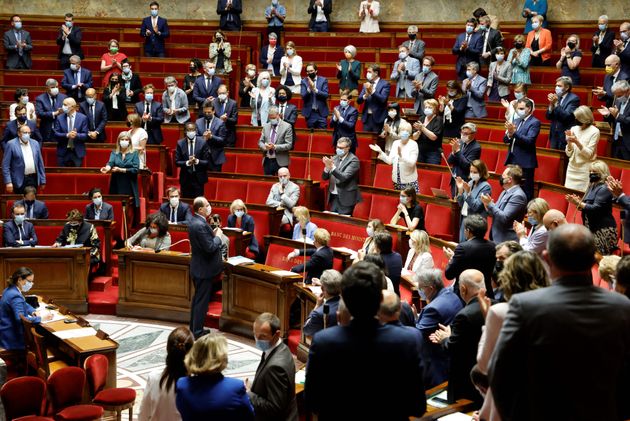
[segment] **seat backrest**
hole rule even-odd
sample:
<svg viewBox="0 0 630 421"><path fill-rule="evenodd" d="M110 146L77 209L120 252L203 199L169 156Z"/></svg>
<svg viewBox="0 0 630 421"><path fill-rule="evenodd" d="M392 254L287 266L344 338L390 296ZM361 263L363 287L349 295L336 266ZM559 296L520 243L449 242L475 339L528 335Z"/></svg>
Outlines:
<svg viewBox="0 0 630 421"><path fill-rule="evenodd" d="M107 357L101 354L94 354L87 358L84 363L84 367L87 377L90 394L93 398L98 393L104 389L107 382L108 369L109 365Z"/></svg>
<svg viewBox="0 0 630 421"><path fill-rule="evenodd" d="M543 188L541 188L538 193L538 197L546 200L549 205L550 209L556 209L566 214L568 203L565 198L565 194L561 192Z"/></svg>
<svg viewBox="0 0 630 421"><path fill-rule="evenodd" d="M54 412L58 412L66 407L81 403L82 401L86 378L85 371L79 367L63 367L51 374L48 379L48 387L50 394L51 402Z"/></svg>
<svg viewBox="0 0 630 421"><path fill-rule="evenodd" d="M24 330L24 337L26 349L29 352L35 352L35 345L32 333L31 332L31 328L33 327L33 323L26 318L21 314L20 317Z"/></svg>
<svg viewBox="0 0 630 421"><path fill-rule="evenodd" d="M304 263L304 258L303 256L290 259L286 258L289 253L293 252L293 248L289 246L272 242L269 245L266 257L265 264L274 267L285 270L290 270L294 266ZM307 248L311 248L313 247L307 244Z"/></svg>
<svg viewBox="0 0 630 421"><path fill-rule="evenodd" d="M418 175L419 193L425 195L432 196L433 194L431 188L439 188L441 185L443 172L426 169L418 169Z"/></svg>
<svg viewBox="0 0 630 421"><path fill-rule="evenodd" d="M375 187L391 189L393 185L392 182L392 166L385 164L378 164L376 166L373 184L371 184Z"/></svg>
<svg viewBox="0 0 630 421"><path fill-rule="evenodd" d="M46 395L46 384L42 379L32 376L25 376L12 379L5 383L0 390L0 395L4 408L5 415L7 420L12 420L21 417L31 415L41 415L44 399Z"/></svg>
<svg viewBox="0 0 630 421"><path fill-rule="evenodd" d="M34 348L37 365L38 376L43 379L47 379L50 374L45 338L41 335L36 332L35 328L30 328L30 333L33 338Z"/></svg>
<svg viewBox="0 0 630 421"><path fill-rule="evenodd" d="M454 232L451 218L452 212L451 208L430 203L428 203L425 208L425 224L426 230L431 236L450 241L454 241L459 234Z"/></svg>

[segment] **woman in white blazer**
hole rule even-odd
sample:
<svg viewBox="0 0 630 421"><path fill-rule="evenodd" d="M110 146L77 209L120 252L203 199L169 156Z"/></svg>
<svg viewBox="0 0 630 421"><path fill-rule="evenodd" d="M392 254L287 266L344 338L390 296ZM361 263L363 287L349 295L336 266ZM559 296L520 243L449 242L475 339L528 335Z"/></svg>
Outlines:
<svg viewBox="0 0 630 421"><path fill-rule="evenodd" d="M600 136L600 130L594 124L594 119L593 114L588 106L583 105L577 108L574 112L574 116L579 124L570 129L571 134L566 137L567 141L565 152L569 159L566 175L565 187L585 192L589 184L589 170L590 166L597 158L597 147Z"/></svg>
<svg viewBox="0 0 630 421"><path fill-rule="evenodd" d="M288 41L285 47L285 54L282 58L280 64L280 70L281 78L280 83L285 86L289 87L292 93L301 94L301 80L302 58L297 53L295 45L292 41Z"/></svg>
<svg viewBox="0 0 630 421"><path fill-rule="evenodd" d="M173 76L167 76L164 81L167 88L162 97L162 102L164 113L164 123L171 123L174 117L178 123L184 124L190 119L190 115L188 107L188 98L185 92L177 86L178 82Z"/></svg>
<svg viewBox="0 0 630 421"><path fill-rule="evenodd" d="M387 164L392 166L392 175L393 189L398 190L404 190L407 188L414 188L416 192L419 192L418 175L416 166L419 150L416 141L410 139L412 128L411 124L403 120L400 123L398 132L399 138L393 142L392 146L387 156L377 144L369 144L370 149L378 153L378 158Z"/></svg>
<svg viewBox="0 0 630 421"><path fill-rule="evenodd" d="M376 33L380 32L378 18L380 11L380 5L378 1L374 0L365 0L360 3L359 12L359 17L361 20L360 33Z"/></svg>
<svg viewBox="0 0 630 421"><path fill-rule="evenodd" d="M488 101L495 102L499 102L503 99L507 100L509 96L509 88L511 83L512 73L512 67L510 63L505 60L505 50L501 47L497 47L494 52L497 60L490 63L487 84L487 89Z"/></svg>
<svg viewBox="0 0 630 421"><path fill-rule="evenodd" d="M250 91L251 100L250 101L250 105L252 109L251 124L254 126L262 126L268 122L268 113L269 107L275 103L275 89L270 86L271 78L268 71L264 71L259 74L257 81L257 87Z"/></svg>
<svg viewBox="0 0 630 421"><path fill-rule="evenodd" d="M434 266L434 262L430 250L430 242L428 234L423 230L415 230L410 234L409 245L409 249L403 269L403 273L410 273L408 272L416 273L420 270L427 269L432 269Z"/></svg>

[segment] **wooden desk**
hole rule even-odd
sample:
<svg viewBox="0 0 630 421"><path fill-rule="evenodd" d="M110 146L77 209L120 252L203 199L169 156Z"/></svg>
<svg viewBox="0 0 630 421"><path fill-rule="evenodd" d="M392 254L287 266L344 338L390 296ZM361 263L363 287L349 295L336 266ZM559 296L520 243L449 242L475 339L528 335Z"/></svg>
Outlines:
<svg viewBox="0 0 630 421"><path fill-rule="evenodd" d="M87 288L90 260L90 249L86 247L76 248L25 247L23 248L0 248L0 279L7 279L20 267L25 266L31 268L36 275L33 293L55 297L58 302L74 312L81 313L87 313L88 308L87 295Z"/></svg>
<svg viewBox="0 0 630 421"><path fill-rule="evenodd" d="M461 399L452 404L450 404L443 408L438 408L427 404L427 410L423 416L418 418L416 417L410 417L410 420L417 421L432 421L449 414L456 412L461 412L465 413L473 409L473 402L465 399ZM441 392L447 388L447 382L446 382L426 391L426 395L427 399Z"/></svg>
<svg viewBox="0 0 630 421"><path fill-rule="evenodd" d="M159 253L121 249L114 252L118 255L119 277L119 301L117 305L117 315L146 318L188 323L190 318L190 309L194 288L189 275L190 256L184 253L165 251Z"/></svg>
<svg viewBox="0 0 630 421"><path fill-rule="evenodd" d="M270 273L278 268L259 264L254 264L246 266L237 266L226 263L225 274L223 278L222 313L220 319L219 326L222 331L227 331L253 338L252 324L259 314L265 312L272 312L280 318L283 335L288 335L289 321L289 310L292 303L295 298L294 283L301 281L301 276L297 274L290 276L280 276Z"/></svg>

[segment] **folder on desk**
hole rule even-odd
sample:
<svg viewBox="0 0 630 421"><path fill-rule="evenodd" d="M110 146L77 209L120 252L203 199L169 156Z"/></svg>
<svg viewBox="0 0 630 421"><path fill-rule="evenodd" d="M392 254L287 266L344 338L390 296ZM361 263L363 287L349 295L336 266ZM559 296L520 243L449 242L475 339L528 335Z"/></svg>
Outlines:
<svg viewBox="0 0 630 421"><path fill-rule="evenodd" d="M249 265L255 263L254 260L247 258L243 256L234 256L227 259L227 263L228 263L235 266L240 265Z"/></svg>
<svg viewBox="0 0 630 421"><path fill-rule="evenodd" d="M90 336L95 336L97 332L94 328L90 327L85 327L87 328L71 329L54 332L54 335L63 340L68 339L78 338Z"/></svg>

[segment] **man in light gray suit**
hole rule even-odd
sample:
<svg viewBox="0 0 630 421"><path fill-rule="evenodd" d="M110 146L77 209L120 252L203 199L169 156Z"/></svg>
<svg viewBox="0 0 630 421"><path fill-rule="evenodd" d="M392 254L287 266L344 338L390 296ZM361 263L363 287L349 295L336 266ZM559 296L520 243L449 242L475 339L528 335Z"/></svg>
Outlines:
<svg viewBox="0 0 630 421"><path fill-rule="evenodd" d="M435 61L432 56L427 56L422 59L422 67L420 72L415 77L412 83L413 85L413 89L410 95L415 98L414 107L416 113L422 116L424 113L424 106L423 104L425 100L434 98L438 86L439 80L438 75L432 71Z"/></svg>
<svg viewBox="0 0 630 421"><path fill-rule="evenodd" d="M300 194L299 186L290 180L290 173L288 169L283 167L278 170L278 174L279 182L272 185L271 189L266 201L266 205L273 208L284 208L284 213L281 223L293 225L293 217L292 210L299 200Z"/></svg>
<svg viewBox="0 0 630 421"><path fill-rule="evenodd" d="M527 198L520 185L523 175L522 169L517 165L509 165L502 174L500 182L504 190L499 197L497 203L493 202L491 196L482 194L480 198L489 214L492 218L492 226L490 235L490 239L498 244L505 241L513 240L518 242L518 238L513 228L513 222L522 220L526 212L527 202Z"/></svg>
<svg viewBox="0 0 630 421"><path fill-rule="evenodd" d="M483 118L487 116L487 113L484 99L487 86L487 79L478 74L479 70L479 64L476 62L467 63L466 74L467 78L462 81L462 88L464 92L468 97L467 108L465 116L467 118Z"/></svg>
<svg viewBox="0 0 630 421"><path fill-rule="evenodd" d="M13 15L10 20L12 28L4 33L3 40L7 58L6 67L9 69L30 69L32 66L31 54L32 44L30 33L22 29L22 22L19 15Z"/></svg>
<svg viewBox="0 0 630 421"><path fill-rule="evenodd" d="M409 40L402 43L402 45L408 48L409 55L421 62L425 53L425 44L423 40L417 39L418 28L414 25L410 25L407 32L408 34Z"/></svg>
<svg viewBox="0 0 630 421"><path fill-rule="evenodd" d="M292 126L279 118L279 112L277 106L271 106L268 111L269 121L263 125L261 136L258 143L259 148L264 154L263 163L264 175L276 175L280 167L288 167L290 162L289 153L292 147L293 137Z"/></svg>
<svg viewBox="0 0 630 421"><path fill-rule="evenodd" d="M408 47L401 45L399 48L399 59L394 64L390 78L393 81L397 81L396 92L396 96L400 98L412 98L413 85L412 81L420 71L420 63L417 59L410 57Z"/></svg>
<svg viewBox="0 0 630 421"><path fill-rule="evenodd" d="M337 142L336 156L334 158L324 157L323 160L325 167L322 176L323 180L330 180L329 185L329 203L330 211L345 215L351 216L355 206L360 200L361 196L358 188L360 163L358 159L354 154L350 152L351 142L350 138L342 137Z"/></svg>
<svg viewBox="0 0 630 421"><path fill-rule="evenodd" d="M163 94L162 103L164 114L164 123L170 123L174 117L178 123L184 124L190 119L190 114L188 108L188 98L185 92L177 86L178 84L177 80L172 76L168 76L163 79L167 90Z"/></svg>

